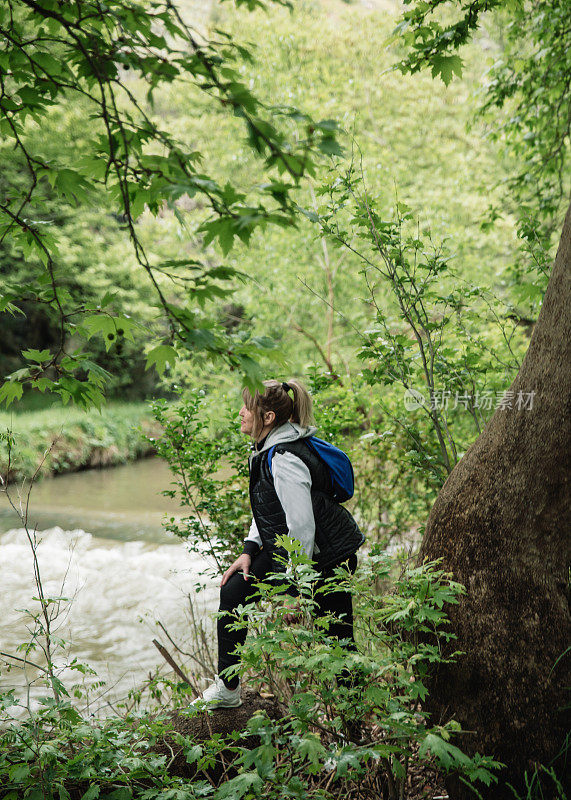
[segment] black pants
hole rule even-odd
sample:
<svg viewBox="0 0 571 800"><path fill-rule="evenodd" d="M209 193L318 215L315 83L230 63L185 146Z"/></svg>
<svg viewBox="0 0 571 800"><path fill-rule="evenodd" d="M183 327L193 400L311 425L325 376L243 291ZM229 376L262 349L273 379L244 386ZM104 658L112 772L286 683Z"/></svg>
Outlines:
<svg viewBox="0 0 571 800"><path fill-rule="evenodd" d="M233 612L238 606L254 599L257 593L256 580L264 578L272 569L271 561L267 553L262 549L252 560L249 572L251 576L248 581L244 580L242 572L235 572L220 590L220 615L217 621L218 649L218 672L239 663L239 656L235 652L237 645L242 645L245 641L247 633L246 629L233 630L229 627L236 618ZM340 639L350 639L350 648L354 648L352 597L348 591L339 590L316 595L317 610L320 615L333 614L336 619L329 624L328 635ZM353 553L344 563L352 574L357 567L357 556ZM318 586L333 574L334 567L323 572L318 582ZM231 688L235 688L238 682L238 678L224 681Z"/></svg>

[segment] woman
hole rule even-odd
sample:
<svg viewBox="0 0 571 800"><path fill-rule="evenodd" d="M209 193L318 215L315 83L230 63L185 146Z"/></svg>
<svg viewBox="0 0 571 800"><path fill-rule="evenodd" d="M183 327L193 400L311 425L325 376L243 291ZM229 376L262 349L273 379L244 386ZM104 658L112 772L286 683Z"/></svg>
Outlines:
<svg viewBox="0 0 571 800"><path fill-rule="evenodd" d="M256 591L256 581L273 572L284 572L284 551L274 543L283 534L298 540L321 574L320 582L327 579L338 565L343 564L353 573L357 562L356 552L365 539L350 513L333 499L332 480L327 466L306 440L317 431L311 425L312 403L308 392L299 382L292 380L286 383L264 381L265 391L252 396L246 388L243 392L243 405L239 413L242 432L253 438L253 451L250 457L250 497L253 519L242 553L226 571L221 581L220 612L217 625L218 641L218 674L199 700L207 702L211 708L241 706L239 677L228 678L225 669L240 663L235 648L246 640L246 629L231 630L235 608L251 600ZM338 619L330 624L329 635L353 641L353 620L351 594L345 590L317 594L318 611L323 614L331 613ZM284 591L291 592L284 581Z"/></svg>

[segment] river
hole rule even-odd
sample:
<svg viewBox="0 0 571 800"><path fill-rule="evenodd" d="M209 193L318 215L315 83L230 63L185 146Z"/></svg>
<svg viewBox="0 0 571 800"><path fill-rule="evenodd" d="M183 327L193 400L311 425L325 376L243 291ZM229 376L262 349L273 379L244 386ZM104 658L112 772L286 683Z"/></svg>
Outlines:
<svg viewBox="0 0 571 800"><path fill-rule="evenodd" d="M103 701L115 703L133 689L138 689L163 659L152 643L154 637L174 651L157 624L160 620L178 644L189 646L190 630L189 594L201 619L217 608L217 581L199 576L209 562L189 553L184 544L166 533L161 526L162 517L181 513L175 501L160 494L173 479L165 463L155 458L109 469L87 471L44 480L35 485L30 497L29 524L37 529L40 543L37 550L45 597L66 597L55 625L66 648L54 659L60 666L75 659L97 671L97 677L86 676L88 686L101 679L107 686L92 693L93 713L98 712L96 696L107 690ZM38 610L31 549L16 512L10 508L5 496L0 494L0 572L3 581L0 596L0 651L21 656L18 646L29 640L30 619L23 609ZM27 666L26 675L34 683L25 691L27 680L21 669L1 670L0 683L2 689L13 687L21 698L28 692L32 708L46 691L36 671ZM83 679L78 671L64 668L60 676L67 686ZM198 580L205 582L205 589L196 595L195 586ZM43 662L38 652L28 655L31 661Z"/></svg>

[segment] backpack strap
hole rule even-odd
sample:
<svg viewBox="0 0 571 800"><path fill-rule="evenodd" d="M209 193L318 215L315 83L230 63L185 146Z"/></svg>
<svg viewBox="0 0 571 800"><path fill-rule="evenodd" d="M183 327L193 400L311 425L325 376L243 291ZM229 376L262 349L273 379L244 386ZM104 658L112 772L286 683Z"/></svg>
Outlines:
<svg viewBox="0 0 571 800"><path fill-rule="evenodd" d="M275 452L278 447L284 447L284 452L290 452L292 451L287 449L287 445L291 443L286 441L286 442L276 444L269 448L267 452L267 461L270 473L273 478L272 462ZM309 439L312 437L307 437L307 438L295 440L293 442L294 444L300 441L303 441L309 444ZM293 455L295 455L303 461L303 458L294 452ZM310 448L314 451L315 452L314 448Z"/></svg>
<svg viewBox="0 0 571 800"><path fill-rule="evenodd" d="M272 461L276 448L277 445L275 445L270 448L269 449L267 453L267 460L269 469L272 476L273 478L272 465Z"/></svg>

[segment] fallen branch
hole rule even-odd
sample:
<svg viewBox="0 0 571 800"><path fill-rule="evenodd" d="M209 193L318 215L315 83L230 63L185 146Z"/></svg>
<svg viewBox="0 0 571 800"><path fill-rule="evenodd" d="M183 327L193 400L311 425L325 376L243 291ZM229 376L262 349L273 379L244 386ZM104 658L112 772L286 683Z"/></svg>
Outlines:
<svg viewBox="0 0 571 800"><path fill-rule="evenodd" d="M174 660L166 648L160 643L156 639L152 639L153 643L159 651L163 657L172 668L174 671L187 685L192 686L192 684L190 680L181 669Z"/></svg>

